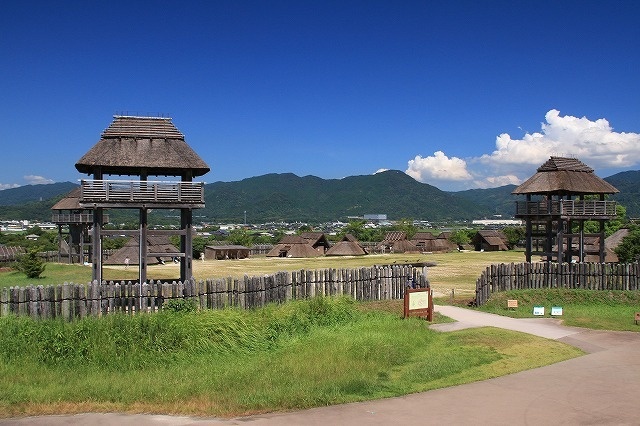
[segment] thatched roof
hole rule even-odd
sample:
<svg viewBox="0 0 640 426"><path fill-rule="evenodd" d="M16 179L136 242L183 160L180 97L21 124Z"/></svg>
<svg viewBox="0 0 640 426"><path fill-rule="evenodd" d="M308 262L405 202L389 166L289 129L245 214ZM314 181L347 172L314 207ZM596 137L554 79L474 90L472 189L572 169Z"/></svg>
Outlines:
<svg viewBox="0 0 640 426"><path fill-rule="evenodd" d="M122 248L118 250L102 263L106 264L125 265L125 259L129 257L129 265L135 265L139 264L139 237L132 237ZM147 239L147 251L154 253L166 253L166 256L161 257L162 260L170 260L174 254L179 254L180 252L170 241L168 236L149 236ZM159 263L157 257L147 256L147 264Z"/></svg>
<svg viewBox="0 0 640 426"><path fill-rule="evenodd" d="M480 230L475 234L473 241L477 250L483 246L487 246L492 247L498 250L508 250L507 242L508 242L507 238L501 231L493 230Z"/></svg>
<svg viewBox="0 0 640 426"><path fill-rule="evenodd" d="M103 174L112 175L120 175L139 176L143 170L150 176L189 176L194 177L203 175L210 170L209 166L199 157L185 141L184 137L173 124L170 118L114 116L114 120L111 124L102 134L101 138L76 164L76 168L79 172L89 174L99 171Z"/></svg>
<svg viewBox="0 0 640 426"><path fill-rule="evenodd" d="M52 206L51 210L82 210L79 204L79 200L81 193L81 189L78 185L78 187L69 192L67 195Z"/></svg>
<svg viewBox="0 0 640 426"><path fill-rule="evenodd" d="M346 234L341 241L332 246L326 253L326 256L357 256L366 255L367 253L354 236L350 234Z"/></svg>
<svg viewBox="0 0 640 426"><path fill-rule="evenodd" d="M322 254L310 245L307 240L297 235L285 235L278 244L273 247L266 255L268 257L293 257L297 258L316 257L320 256Z"/></svg>
<svg viewBox="0 0 640 426"><path fill-rule="evenodd" d="M397 241L393 244L391 249L393 253L419 253L420 250L415 244L408 240L405 239Z"/></svg>
<svg viewBox="0 0 640 426"><path fill-rule="evenodd" d="M537 169L537 173L531 177L515 189L511 194L576 194L611 194L619 192L617 189L607 182L595 175L593 169L576 159L572 158L556 157L552 156L550 159Z"/></svg>
<svg viewBox="0 0 640 426"><path fill-rule="evenodd" d="M306 232L299 235L304 239L314 248L318 249L318 247L323 247L324 250L328 249L330 245L328 240L326 236L323 232Z"/></svg>
<svg viewBox="0 0 640 426"><path fill-rule="evenodd" d="M414 234L414 235L411 239L411 241L415 242L420 241L434 240L435 236L430 232L418 232Z"/></svg>

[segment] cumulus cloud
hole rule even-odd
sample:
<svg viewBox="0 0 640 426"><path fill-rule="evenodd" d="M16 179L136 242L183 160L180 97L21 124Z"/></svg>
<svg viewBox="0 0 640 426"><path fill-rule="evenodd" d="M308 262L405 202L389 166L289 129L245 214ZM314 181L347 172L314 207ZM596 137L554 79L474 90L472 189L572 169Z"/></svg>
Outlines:
<svg viewBox="0 0 640 426"><path fill-rule="evenodd" d="M18 187L21 185L15 184L4 184L0 183L0 190L2 190L14 188Z"/></svg>
<svg viewBox="0 0 640 426"><path fill-rule="evenodd" d="M54 181L50 179L41 176L35 175L27 175L23 177L27 184L33 184L31 185L40 184L47 184L54 183Z"/></svg>
<svg viewBox="0 0 640 426"><path fill-rule="evenodd" d="M421 182L427 182L432 180L441 181L462 181L471 180L472 176L467 170L467 164L465 160L455 157L450 158L441 151L436 151L433 156L423 157L418 155L413 159L408 161L408 167L406 173Z"/></svg>
<svg viewBox="0 0 640 426"><path fill-rule="evenodd" d="M519 184L535 172L535 168L542 164L551 156L567 156L577 158L595 169L602 168L624 168L640 165L640 133L615 132L607 120L603 118L593 121L585 117L561 116L558 110L553 109L547 112L539 132L527 133L519 140L504 132L496 137L494 152L464 159L453 157L449 158L444 152L438 151L432 156L424 158L419 155L408 161L407 174L422 182L430 183L437 181L446 184L463 184L468 188L475 187L484 188L495 187L510 184Z"/></svg>
<svg viewBox="0 0 640 426"><path fill-rule="evenodd" d="M614 131L607 120L603 118L592 121L585 117L561 116L559 110L549 110L545 116L546 122L541 124L541 131L526 135L521 139L513 139L507 134L502 134L496 138L496 149L490 154L486 154L480 157L480 161L486 164L502 165L527 163L532 164L540 164L553 155L566 155L578 158L593 167L629 167L640 163L640 133L619 133Z"/></svg>

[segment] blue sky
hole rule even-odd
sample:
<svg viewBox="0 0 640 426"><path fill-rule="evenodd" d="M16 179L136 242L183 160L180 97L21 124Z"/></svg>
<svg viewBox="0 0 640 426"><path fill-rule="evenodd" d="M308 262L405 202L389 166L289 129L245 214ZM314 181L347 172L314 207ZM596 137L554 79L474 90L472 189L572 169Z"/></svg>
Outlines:
<svg viewBox="0 0 640 426"><path fill-rule="evenodd" d="M395 168L443 190L482 188L522 182L551 155L575 156L595 169L599 177L640 167L640 2L636 1L299 1L7 1L0 16L0 189L34 183L73 181L83 178L73 164L97 142L115 114L170 116L191 147L212 167L204 182L233 181L264 174L289 172L332 179Z"/></svg>

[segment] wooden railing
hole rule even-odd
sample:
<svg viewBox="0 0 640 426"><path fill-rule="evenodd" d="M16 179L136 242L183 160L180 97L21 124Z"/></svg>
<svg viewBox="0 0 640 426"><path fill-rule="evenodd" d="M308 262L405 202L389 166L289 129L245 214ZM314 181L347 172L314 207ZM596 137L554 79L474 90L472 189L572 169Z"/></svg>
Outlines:
<svg viewBox="0 0 640 426"><path fill-rule="evenodd" d="M89 203L95 202L100 203L128 203L167 203L204 204L204 182L184 182L148 181L102 180L82 180L80 202Z"/></svg>
<svg viewBox="0 0 640 426"><path fill-rule="evenodd" d="M616 217L616 201L584 200L555 200L553 201L520 201L516 202L516 217L531 216L544 216L548 215L555 216L568 216L599 217L605 216L612 217Z"/></svg>
<svg viewBox="0 0 640 426"><path fill-rule="evenodd" d="M57 214L53 213L51 222L56 223L62 224L85 223L93 223L93 213L68 214ZM108 215L103 215L103 222L106 223L110 220Z"/></svg>

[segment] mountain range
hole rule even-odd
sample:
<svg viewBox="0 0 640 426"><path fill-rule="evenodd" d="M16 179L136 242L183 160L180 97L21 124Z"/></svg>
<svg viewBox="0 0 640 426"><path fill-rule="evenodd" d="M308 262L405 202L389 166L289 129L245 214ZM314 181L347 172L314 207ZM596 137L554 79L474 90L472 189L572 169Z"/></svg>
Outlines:
<svg viewBox="0 0 640 426"><path fill-rule="evenodd" d="M516 185L509 185L496 188L447 192L425 183L420 183L401 171L391 170L371 175L353 176L340 179L323 179L313 176L300 177L291 173L262 175L232 182L217 182L205 185L205 208L194 212L198 220L215 223L241 223L246 219L250 223L279 222L309 222L313 223L339 220L344 221L351 217L361 217L366 214L386 214L389 220L410 219L437 222L490 218L496 215L511 217L514 211L514 203L518 198L510 194ZM30 185L0 191L0 220L20 219L49 220L51 214L50 207L78 185L70 182L52 184ZM626 206L628 217L640 217L640 171L629 171L616 174L604 179L621 191L610 198Z"/></svg>

